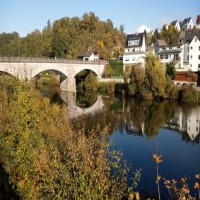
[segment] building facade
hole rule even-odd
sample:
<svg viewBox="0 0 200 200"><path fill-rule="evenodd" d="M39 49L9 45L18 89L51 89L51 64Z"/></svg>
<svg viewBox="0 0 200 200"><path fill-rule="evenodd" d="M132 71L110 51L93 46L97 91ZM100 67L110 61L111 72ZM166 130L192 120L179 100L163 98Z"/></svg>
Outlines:
<svg viewBox="0 0 200 200"><path fill-rule="evenodd" d="M145 33L137 33L135 34L131 34L127 35L125 46L125 51L123 55L123 63L124 67L127 65L141 64L143 67L145 63L146 53L145 35Z"/></svg>
<svg viewBox="0 0 200 200"><path fill-rule="evenodd" d="M99 61L99 56L97 52L87 51L88 52L84 52L78 55L77 58L84 61Z"/></svg>

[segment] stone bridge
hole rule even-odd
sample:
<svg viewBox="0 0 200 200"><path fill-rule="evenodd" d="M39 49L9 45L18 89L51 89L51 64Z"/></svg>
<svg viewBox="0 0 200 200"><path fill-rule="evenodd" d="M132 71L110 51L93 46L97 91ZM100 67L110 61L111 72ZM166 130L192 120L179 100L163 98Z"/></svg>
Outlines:
<svg viewBox="0 0 200 200"><path fill-rule="evenodd" d="M80 71L85 70L90 70L94 72L97 76L99 80L102 76L104 69L104 68L107 63L107 61L93 61L71 60L61 59L39 58L23 58L19 57L15 58L5 57L4 58L0 58L0 71L7 73L22 80L30 80L35 77L40 73L47 70L53 70L58 72L61 76L61 80L60 89L63 91L72 91L72 92L76 91L76 84L75 77Z"/></svg>

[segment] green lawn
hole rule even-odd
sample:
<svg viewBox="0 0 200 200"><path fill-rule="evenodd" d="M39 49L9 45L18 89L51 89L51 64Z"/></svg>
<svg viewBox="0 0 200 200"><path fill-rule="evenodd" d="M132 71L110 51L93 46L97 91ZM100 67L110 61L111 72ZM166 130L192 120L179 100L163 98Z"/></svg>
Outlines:
<svg viewBox="0 0 200 200"><path fill-rule="evenodd" d="M113 71L115 76L118 77L123 77L123 61L115 60L111 60L110 59L109 64L111 67Z"/></svg>

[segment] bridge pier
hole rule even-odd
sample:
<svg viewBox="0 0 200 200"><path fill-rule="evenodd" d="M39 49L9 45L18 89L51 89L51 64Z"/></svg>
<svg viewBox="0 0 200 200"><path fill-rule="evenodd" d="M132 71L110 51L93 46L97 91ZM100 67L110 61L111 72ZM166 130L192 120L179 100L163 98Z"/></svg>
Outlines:
<svg viewBox="0 0 200 200"><path fill-rule="evenodd" d="M76 92L76 81L74 77L70 77L65 79L61 82L60 87L61 91L74 92Z"/></svg>

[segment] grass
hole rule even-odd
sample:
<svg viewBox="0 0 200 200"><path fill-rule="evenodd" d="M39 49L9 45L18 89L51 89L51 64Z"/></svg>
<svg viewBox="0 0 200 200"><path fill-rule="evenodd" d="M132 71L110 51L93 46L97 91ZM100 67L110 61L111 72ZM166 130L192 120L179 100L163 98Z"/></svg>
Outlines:
<svg viewBox="0 0 200 200"><path fill-rule="evenodd" d="M111 60L110 59L109 64L114 72L115 76L122 77L123 77L123 61L117 60Z"/></svg>

